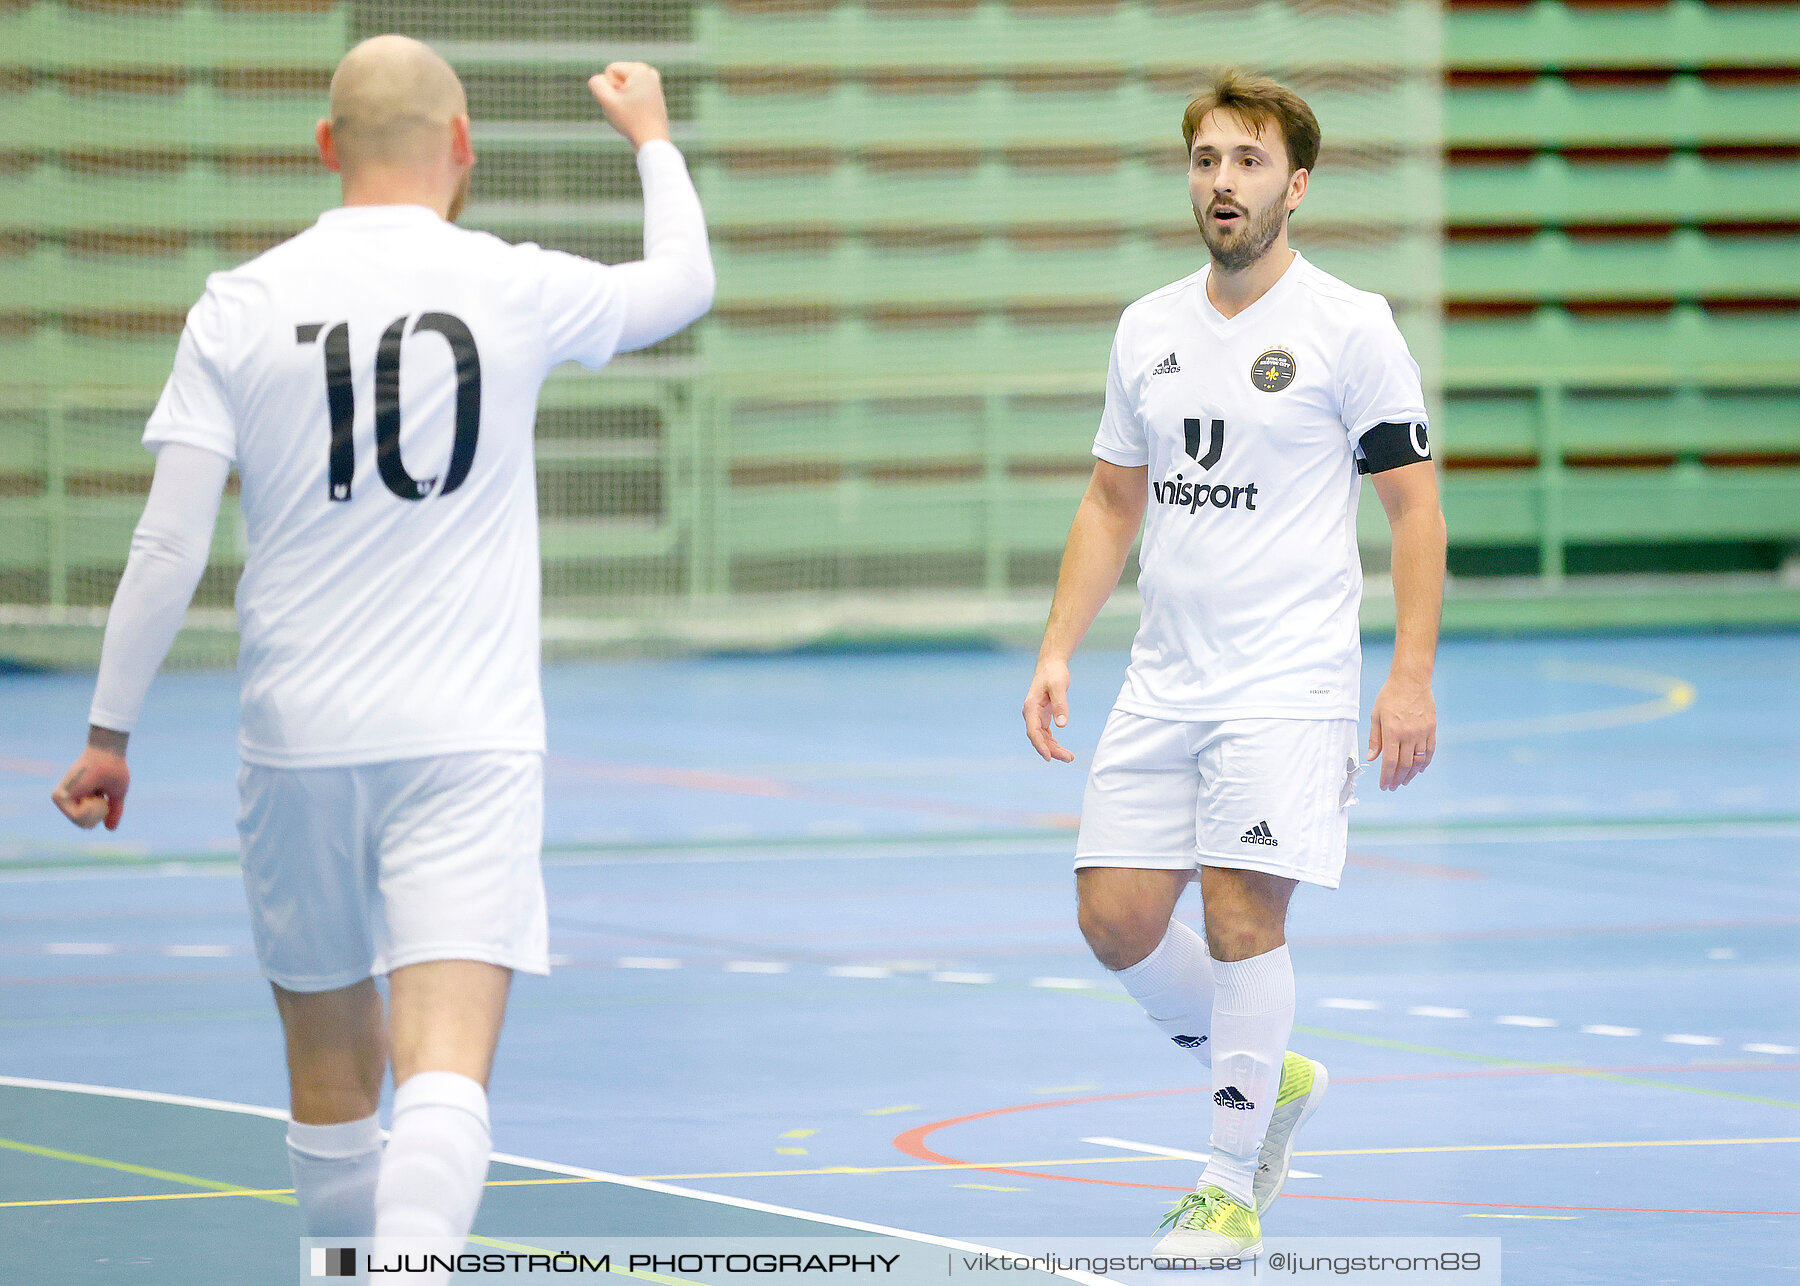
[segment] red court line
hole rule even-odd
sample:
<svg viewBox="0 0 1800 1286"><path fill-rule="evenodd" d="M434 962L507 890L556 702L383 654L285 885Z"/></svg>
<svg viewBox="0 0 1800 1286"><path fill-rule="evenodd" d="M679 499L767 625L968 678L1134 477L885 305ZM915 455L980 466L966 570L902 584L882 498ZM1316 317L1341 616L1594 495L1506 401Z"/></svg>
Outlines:
<svg viewBox="0 0 1800 1286"><path fill-rule="evenodd" d="M1037 812L964 804L918 796L897 796L803 785L781 779L555 755L551 757L552 767L571 774L592 779L693 789L706 792L768 798L782 798L855 807L884 809L1042 829L1074 830L1080 821L1075 815L1052 812Z"/></svg>
<svg viewBox="0 0 1800 1286"><path fill-rule="evenodd" d="M902 1153L928 1162L1021 1177L1034 1177L1104 1186L1118 1186L1176 1192L1188 1192L1186 1187L1100 1179L1083 1176L982 1165L941 1154L923 1142L929 1135L948 1127L982 1119L1061 1106L1205 1092L1209 1085L1078 1097L1001 1107L924 1124L898 1134L891 1142ZM1800 1064L1681 1065L1619 1068L1573 1067L1532 1068L1333 1078L1337 1084L1430 1079L1592 1073L1618 1074L1707 1070L1762 1070L1773 1067L1785 1070L1800 1070ZM1671 1209L1506 1203L1425 1199L1343 1196L1286 1192L1283 1196L1308 1199L1399 1204L1421 1204L1502 1209L1565 1210L1596 1212L1800 1216L1800 1211Z"/></svg>
<svg viewBox="0 0 1800 1286"><path fill-rule="evenodd" d="M1460 881L1479 881L1488 877L1480 871L1440 864L1414 861L1381 855L1350 853L1345 861L1350 865L1402 874Z"/></svg>

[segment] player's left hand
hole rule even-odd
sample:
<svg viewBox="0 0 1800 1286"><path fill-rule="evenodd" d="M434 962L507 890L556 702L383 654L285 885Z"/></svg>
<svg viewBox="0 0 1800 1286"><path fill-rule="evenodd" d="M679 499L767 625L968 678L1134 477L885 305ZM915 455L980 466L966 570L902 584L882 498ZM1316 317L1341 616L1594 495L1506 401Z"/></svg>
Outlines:
<svg viewBox="0 0 1800 1286"><path fill-rule="evenodd" d="M1435 752L1436 722L1435 707L1429 682L1417 682L1390 676L1375 701L1372 714L1367 759L1381 759L1380 790L1394 790L1410 782L1430 764Z"/></svg>
<svg viewBox="0 0 1800 1286"><path fill-rule="evenodd" d="M88 830L103 821L108 830L116 830L121 819L130 777L124 754L90 745L80 755L52 792L52 799L60 811L78 826Z"/></svg>

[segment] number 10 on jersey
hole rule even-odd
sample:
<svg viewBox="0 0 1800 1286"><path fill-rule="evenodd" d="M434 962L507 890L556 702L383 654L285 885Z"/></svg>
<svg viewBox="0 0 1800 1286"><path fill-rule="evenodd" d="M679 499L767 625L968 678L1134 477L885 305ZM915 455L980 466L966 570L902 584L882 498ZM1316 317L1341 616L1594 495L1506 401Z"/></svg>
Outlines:
<svg viewBox="0 0 1800 1286"><path fill-rule="evenodd" d="M395 496L408 501L422 500L434 490L446 496L464 484L472 467L478 442L481 402L480 362L473 335L463 321L451 314L431 312L419 316L410 333L429 331L441 335L450 346L456 371L455 430L450 460L440 488L438 476L415 480L405 468L400 452L400 358L403 338L407 335L407 316L398 317L384 330L377 352L374 375L377 468L382 481ZM296 342L305 346L323 341L327 402L331 425L328 478L329 499L337 503L350 501L355 470L354 433L355 411L348 322L303 324L296 327Z"/></svg>

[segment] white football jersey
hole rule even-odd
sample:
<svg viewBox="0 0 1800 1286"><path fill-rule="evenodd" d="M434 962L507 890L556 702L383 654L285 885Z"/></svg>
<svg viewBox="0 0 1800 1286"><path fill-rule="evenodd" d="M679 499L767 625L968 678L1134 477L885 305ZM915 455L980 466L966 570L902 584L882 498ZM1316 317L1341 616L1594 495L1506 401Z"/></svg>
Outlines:
<svg viewBox="0 0 1800 1286"><path fill-rule="evenodd" d="M1140 556L1143 614L1118 708L1171 721L1281 717L1358 718L1360 655L1358 617L1362 580L1356 537L1359 441L1376 424L1402 425L1420 460L1429 458L1420 376L1382 296L1349 288L1297 255L1268 293L1233 318L1223 317L1205 295L1207 269L1139 299L1124 311L1113 346L1096 456L1119 466L1147 466L1149 495Z"/></svg>
<svg viewBox="0 0 1800 1286"><path fill-rule="evenodd" d="M144 433L145 444L189 443L236 461L249 551L236 597L240 627L241 755L248 762L280 768L355 764L467 751L544 749L539 630L540 575L533 442L537 392L548 370L566 359L600 367L617 348L624 298L606 265L456 227L420 205L346 207L325 212L313 227L233 271L213 275L187 319L172 374Z"/></svg>

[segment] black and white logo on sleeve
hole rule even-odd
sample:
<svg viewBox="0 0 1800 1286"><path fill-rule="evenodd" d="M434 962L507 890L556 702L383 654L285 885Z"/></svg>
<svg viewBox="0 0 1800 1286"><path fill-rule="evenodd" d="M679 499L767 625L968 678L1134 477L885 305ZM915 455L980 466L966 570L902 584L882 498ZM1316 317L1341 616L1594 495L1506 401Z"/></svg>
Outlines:
<svg viewBox="0 0 1800 1286"><path fill-rule="evenodd" d="M1427 427L1426 423L1414 421L1410 426L1410 440L1414 451L1420 459L1429 459L1430 455Z"/></svg>

